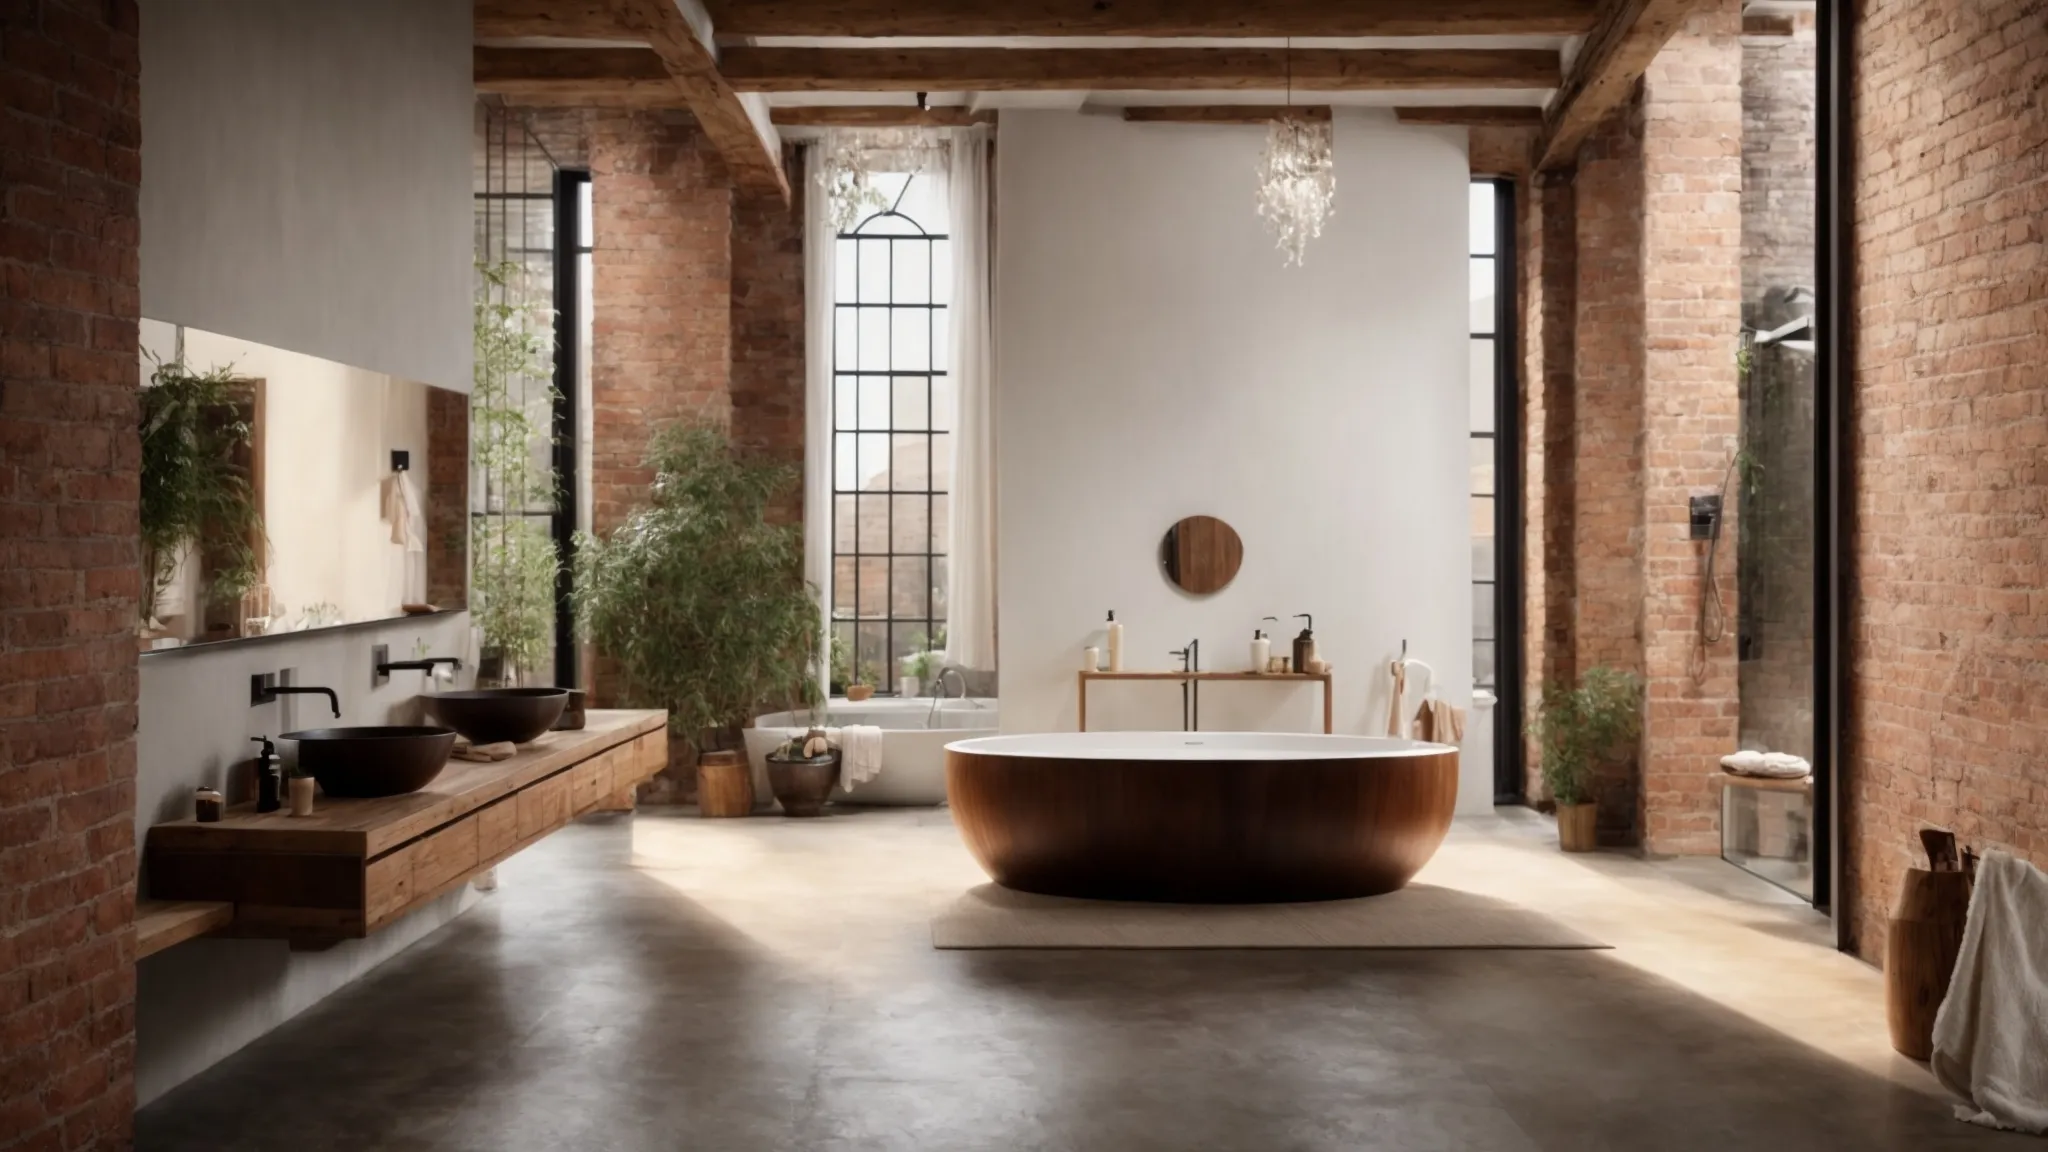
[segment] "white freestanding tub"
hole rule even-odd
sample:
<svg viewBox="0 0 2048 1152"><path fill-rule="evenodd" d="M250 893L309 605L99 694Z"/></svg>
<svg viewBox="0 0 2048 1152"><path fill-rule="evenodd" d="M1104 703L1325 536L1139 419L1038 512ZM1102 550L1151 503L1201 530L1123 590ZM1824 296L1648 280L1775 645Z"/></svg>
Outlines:
<svg viewBox="0 0 2048 1152"><path fill-rule="evenodd" d="M998 734L997 700L990 698L960 698L943 700L935 710L931 698L878 698L858 703L836 698L830 701L819 726L836 728L854 724L874 725L885 730L883 764L878 776L852 789L834 789L833 800L847 803L899 806L937 806L946 800L945 745L958 740ZM754 775L757 808L775 804L767 780L766 757L779 743L805 730L807 717L803 712L781 712L761 716L743 733Z"/></svg>

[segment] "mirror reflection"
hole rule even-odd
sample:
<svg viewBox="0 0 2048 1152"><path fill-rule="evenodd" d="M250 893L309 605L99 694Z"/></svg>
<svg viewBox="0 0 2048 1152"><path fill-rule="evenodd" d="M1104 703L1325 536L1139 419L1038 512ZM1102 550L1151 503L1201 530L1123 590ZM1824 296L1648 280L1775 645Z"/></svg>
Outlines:
<svg viewBox="0 0 2048 1152"><path fill-rule="evenodd" d="M1197 595L1209 595L1221 590L1233 580L1243 561L1243 544L1236 531L1226 522L1210 516L1192 516L1180 520L1167 531L1160 545L1160 562L1167 578L1184 591Z"/></svg>
<svg viewBox="0 0 2048 1152"><path fill-rule="evenodd" d="M468 398L465 394L197 329L146 320L142 322L141 485L143 619L137 620L140 646L149 650L393 618L466 606Z"/></svg>

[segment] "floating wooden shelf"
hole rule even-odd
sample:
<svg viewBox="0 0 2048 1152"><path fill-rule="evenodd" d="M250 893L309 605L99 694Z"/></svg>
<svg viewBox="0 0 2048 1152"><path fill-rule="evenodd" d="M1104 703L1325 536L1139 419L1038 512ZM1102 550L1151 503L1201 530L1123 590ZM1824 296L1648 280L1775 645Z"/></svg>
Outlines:
<svg viewBox="0 0 2048 1152"><path fill-rule="evenodd" d="M1266 681L1320 683L1323 695L1323 733L1328 734L1333 731L1333 688L1332 673L1259 673L1247 671L1220 672L1147 671L1078 671L1078 730L1087 731L1087 687L1090 682L1108 680L1179 682L1184 683Z"/></svg>
<svg viewBox="0 0 2048 1152"><path fill-rule="evenodd" d="M593 710L583 731L547 733L509 759L488 764L453 760L428 787L412 794L368 799L319 798L314 815L295 819L282 811L258 815L251 805L239 805L218 822L181 821L153 826L147 834L145 864L151 895L162 900L224 902L232 906L231 935L287 938L296 945L321 946L370 933L454 888L586 812L629 806L632 790L667 764L666 712Z"/></svg>
<svg viewBox="0 0 2048 1152"><path fill-rule="evenodd" d="M225 927L234 919L234 905L224 902L194 901L171 901L144 899L136 902L137 957L141 958Z"/></svg>

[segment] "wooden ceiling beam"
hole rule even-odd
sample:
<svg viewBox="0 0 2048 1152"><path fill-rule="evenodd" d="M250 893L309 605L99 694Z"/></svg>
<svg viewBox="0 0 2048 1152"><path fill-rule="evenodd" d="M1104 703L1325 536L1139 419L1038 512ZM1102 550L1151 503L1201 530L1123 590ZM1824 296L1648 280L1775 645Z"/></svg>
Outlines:
<svg viewBox="0 0 2048 1152"><path fill-rule="evenodd" d="M995 122L994 111L977 111L964 107L937 107L921 110L913 106L893 105L817 105L813 106L781 106L771 109L772 122L778 126L869 127L961 127Z"/></svg>
<svg viewBox="0 0 2048 1152"><path fill-rule="evenodd" d="M569 49L476 47L473 51L473 81L477 91L500 95L515 101L547 100L558 102L601 96L625 100L665 100L671 105L682 106L682 97L658 55L648 48Z"/></svg>
<svg viewBox="0 0 2048 1152"><path fill-rule="evenodd" d="M635 39L610 0L473 0L474 35L479 40L539 38L556 38L586 40Z"/></svg>
<svg viewBox="0 0 2048 1152"><path fill-rule="evenodd" d="M746 37L797 36L893 37L1098 36L1165 37L1310 37L1533 34L1576 35L1592 26L1596 0L972 0L706 0L720 34Z"/></svg>
<svg viewBox="0 0 2048 1152"><path fill-rule="evenodd" d="M1397 118L1401 123L1432 125L1450 125L1474 127L1538 127L1543 121L1543 110L1535 107L1507 106L1406 106L1395 108Z"/></svg>
<svg viewBox="0 0 2048 1152"><path fill-rule="evenodd" d="M1606 117L1629 100L1638 80L1699 0L1602 0L1599 13L1557 95L1551 100L1533 152L1534 167L1539 171L1573 164L1581 144Z"/></svg>
<svg viewBox="0 0 2048 1152"><path fill-rule="evenodd" d="M622 21L641 33L695 115L704 132L718 150L735 185L743 193L778 196L785 205L791 203L791 192L778 140L771 126L759 124L723 73L708 30L701 36L681 7L692 0L616 0Z"/></svg>
<svg viewBox="0 0 2048 1152"><path fill-rule="evenodd" d="M1332 108L1326 105L1245 105L1177 105L1125 106L1122 111L1124 120L1131 122L1199 124L1266 124L1289 114L1311 121L1329 121L1332 117Z"/></svg>
<svg viewBox="0 0 2048 1152"><path fill-rule="evenodd" d="M1288 85L1300 92L1420 90L1455 88L1547 89L1560 84L1559 54L1548 50L1496 49L1296 49L1290 54L1279 48L1116 48L1094 49L734 47L726 50L721 61L724 74L736 90L769 92L868 91L872 92L1074 90L1280 90Z"/></svg>

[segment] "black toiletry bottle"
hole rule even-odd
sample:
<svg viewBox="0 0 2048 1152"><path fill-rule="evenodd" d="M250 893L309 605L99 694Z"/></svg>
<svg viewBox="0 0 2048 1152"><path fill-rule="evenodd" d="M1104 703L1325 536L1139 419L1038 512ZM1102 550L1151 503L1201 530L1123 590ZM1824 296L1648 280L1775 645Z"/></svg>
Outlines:
<svg viewBox="0 0 2048 1152"><path fill-rule="evenodd" d="M1297 614L1295 618L1303 619L1308 623L1293 641L1292 649L1291 670L1298 674L1309 672L1308 663L1316 658L1316 651L1313 633L1313 617L1308 614Z"/></svg>
<svg viewBox="0 0 2048 1152"><path fill-rule="evenodd" d="M261 743L262 747L256 760L255 771L258 795L257 812L262 813L277 811L283 806L284 780L280 759L271 740L266 737L253 737L251 741Z"/></svg>

